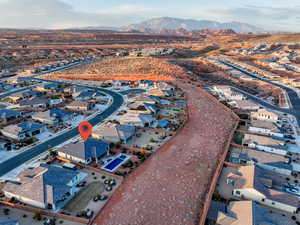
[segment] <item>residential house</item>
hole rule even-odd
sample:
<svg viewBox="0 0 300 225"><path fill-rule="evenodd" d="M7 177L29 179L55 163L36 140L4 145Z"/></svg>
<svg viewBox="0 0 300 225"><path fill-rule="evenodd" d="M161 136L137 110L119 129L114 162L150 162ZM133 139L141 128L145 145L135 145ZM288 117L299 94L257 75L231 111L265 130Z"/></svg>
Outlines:
<svg viewBox="0 0 300 225"><path fill-rule="evenodd" d="M251 122L249 125L249 126L248 130L251 132L268 135L271 136L284 137L284 135L285 134L281 133L281 129L278 126L278 125L272 122L260 120L251 120Z"/></svg>
<svg viewBox="0 0 300 225"><path fill-rule="evenodd" d="M162 105L167 105L171 104L171 102L167 100L160 98L156 96L150 96L148 97L155 101L155 103Z"/></svg>
<svg viewBox="0 0 300 225"><path fill-rule="evenodd" d="M148 91L148 94L152 96L163 97L165 96L165 93L162 89L158 88L154 88L156 89L152 89Z"/></svg>
<svg viewBox="0 0 300 225"><path fill-rule="evenodd" d="M294 79L292 82L292 86L295 87L300 87L300 79Z"/></svg>
<svg viewBox="0 0 300 225"><path fill-rule="evenodd" d="M78 96L81 92L86 91L87 91L89 90L85 87L75 85L73 86L69 86L64 88L63 91L66 93L73 94L73 98L74 97Z"/></svg>
<svg viewBox="0 0 300 225"><path fill-rule="evenodd" d="M129 110L132 113L144 113L148 114L146 113L150 113L152 112L149 108L151 107L146 107L146 105L144 103L140 102L131 102L130 104L129 102L127 106ZM154 106L155 108L155 105Z"/></svg>
<svg viewBox="0 0 300 225"><path fill-rule="evenodd" d="M264 108L262 109L260 109L255 112L251 112L251 117L252 119L261 120L267 121L276 122L278 121L279 117L276 113L270 111Z"/></svg>
<svg viewBox="0 0 300 225"><path fill-rule="evenodd" d="M70 110L79 111L85 111L92 110L95 106L95 104L91 102L81 101L74 101L64 107Z"/></svg>
<svg viewBox="0 0 300 225"><path fill-rule="evenodd" d="M140 80L138 83L140 87L146 87L144 88L151 87L155 87L155 82L154 82L150 80Z"/></svg>
<svg viewBox="0 0 300 225"><path fill-rule="evenodd" d="M260 106L251 101L247 100L235 100L237 101L233 101L229 103L229 104L238 109L243 110L247 110L251 111L253 110L257 110L261 107Z"/></svg>
<svg viewBox="0 0 300 225"><path fill-rule="evenodd" d="M53 109L42 112L37 112L32 115L32 119L48 125L53 125L60 122L64 122L68 120L70 120L74 118L74 113L68 112L58 109Z"/></svg>
<svg viewBox="0 0 300 225"><path fill-rule="evenodd" d="M94 100L101 99L103 95L101 93L94 91L85 91L81 92L76 98L75 96L75 100L80 101Z"/></svg>
<svg viewBox="0 0 300 225"><path fill-rule="evenodd" d="M174 86L171 85L171 84L163 82L160 82L156 84L156 87L164 91L173 91L175 89Z"/></svg>
<svg viewBox="0 0 300 225"><path fill-rule="evenodd" d="M43 83L36 86L38 87L34 88L39 91L46 92L56 92L60 91L60 84L56 83Z"/></svg>
<svg viewBox="0 0 300 225"><path fill-rule="evenodd" d="M115 123L107 122L102 124L93 130L92 137L96 138L109 143L124 143L126 144L135 134L136 130L134 126L130 126L117 124Z"/></svg>
<svg viewBox="0 0 300 225"><path fill-rule="evenodd" d="M0 109L0 122L5 123L9 122L18 118L22 117L23 113L21 111L17 110L6 109L2 109L1 111Z"/></svg>
<svg viewBox="0 0 300 225"><path fill-rule="evenodd" d="M57 105L63 102L63 99L59 97L55 96L56 97L51 97L49 100L49 104L50 106Z"/></svg>
<svg viewBox="0 0 300 225"><path fill-rule="evenodd" d="M137 97L133 98L132 102L138 102L151 104L155 104L156 102L156 101L148 96L144 95L138 95Z"/></svg>
<svg viewBox="0 0 300 225"><path fill-rule="evenodd" d="M20 225L20 224L17 220L1 217L0 217L0 225Z"/></svg>
<svg viewBox="0 0 300 225"><path fill-rule="evenodd" d="M120 124L132 126L141 127L155 127L156 125L156 120L152 115L148 114L139 114L131 113L127 113L123 115L119 118L119 120Z"/></svg>
<svg viewBox="0 0 300 225"><path fill-rule="evenodd" d="M300 163L300 150L298 146L296 145L287 145L287 157L289 158L290 162Z"/></svg>
<svg viewBox="0 0 300 225"><path fill-rule="evenodd" d="M56 211L63 207L66 202L72 198L78 190L75 186L82 181L86 174L79 172L63 168L55 165L41 164L39 167L31 168L25 170L20 173L17 177L17 182L9 182L4 186L3 191L6 197L10 198L14 198L26 204L43 209L50 209Z"/></svg>
<svg viewBox="0 0 300 225"><path fill-rule="evenodd" d="M149 113L153 114L157 114L159 110L159 109L155 104L145 103L144 104L144 105L146 109L148 112Z"/></svg>
<svg viewBox="0 0 300 225"><path fill-rule="evenodd" d="M0 142L0 151L8 151L12 150L12 143L11 142L1 141Z"/></svg>
<svg viewBox="0 0 300 225"><path fill-rule="evenodd" d="M0 83L0 91L5 92L3 91L8 91L16 87L15 86L15 85L10 84L6 83Z"/></svg>
<svg viewBox="0 0 300 225"><path fill-rule="evenodd" d="M238 168L227 167L223 169L221 176L220 176L217 188L218 193L224 198L230 200L249 200L257 203L270 209L279 210L285 213L294 214L296 213L299 206L299 200L297 196L288 193L273 189L273 184L272 179L264 176L264 170L261 169L253 165L249 166L241 166Z"/></svg>
<svg viewBox="0 0 300 225"><path fill-rule="evenodd" d="M36 98L32 98L30 99L24 100L19 103L20 107L27 108L47 108L49 105L50 104L49 99L40 97L34 97Z"/></svg>
<svg viewBox="0 0 300 225"><path fill-rule="evenodd" d="M33 80L28 77L24 76L18 76L17 79L17 83L23 85L31 85L35 82Z"/></svg>
<svg viewBox="0 0 300 225"><path fill-rule="evenodd" d="M10 125L3 128L2 129L1 131L2 135L3 135L10 138L18 140L21 140L32 137L38 134L43 133L46 129L44 125L42 124L29 121L27 121L22 123Z"/></svg>
<svg viewBox="0 0 300 225"><path fill-rule="evenodd" d="M25 90L11 94L6 98L15 103L16 103L21 100L33 97L36 97L39 92L35 90Z"/></svg>
<svg viewBox="0 0 300 225"><path fill-rule="evenodd" d="M244 95L232 90L232 88L228 86L224 86L220 85L221 86L215 86L213 87L213 91L214 91L219 95L223 97L227 100L234 101L238 101L246 99Z"/></svg>
<svg viewBox="0 0 300 225"><path fill-rule="evenodd" d="M87 141L83 142L71 143L64 146L58 149L57 150L58 155L63 158L73 161L81 163L88 164L92 162L94 160L99 160L99 159L107 154L109 150L109 144L106 143L100 140L92 139L88 139Z"/></svg>
<svg viewBox="0 0 300 225"><path fill-rule="evenodd" d="M279 138L277 139L269 137L256 135L250 134L245 134L243 141L244 144L248 145L248 147L263 151L269 152L270 153L282 155L286 155L287 153L284 140Z"/></svg>
<svg viewBox="0 0 300 225"><path fill-rule="evenodd" d="M210 207L207 217L207 225L266 225L270 225L295 224L291 217L284 215L280 214L279 212L271 211L267 208L255 202L250 200L234 201L230 201L228 205L222 202L218 202L213 200Z"/></svg>

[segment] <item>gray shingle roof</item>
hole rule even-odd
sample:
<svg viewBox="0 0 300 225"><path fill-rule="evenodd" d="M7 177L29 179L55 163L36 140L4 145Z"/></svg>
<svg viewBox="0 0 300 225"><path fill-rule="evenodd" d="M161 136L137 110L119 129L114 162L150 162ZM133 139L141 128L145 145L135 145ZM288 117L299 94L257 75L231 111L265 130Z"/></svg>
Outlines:
<svg viewBox="0 0 300 225"><path fill-rule="evenodd" d="M3 190L17 195L25 197L32 200L44 203L56 203L56 201L61 200L66 193L70 190L70 186L67 185L80 173L71 170L65 169L61 167L45 164L41 164L39 167L28 169L22 172L18 175L19 183L15 183L9 182L4 186Z"/></svg>
<svg viewBox="0 0 300 225"><path fill-rule="evenodd" d="M0 225L15 225L19 224L17 220L15 220L7 218L1 218L0 216Z"/></svg>

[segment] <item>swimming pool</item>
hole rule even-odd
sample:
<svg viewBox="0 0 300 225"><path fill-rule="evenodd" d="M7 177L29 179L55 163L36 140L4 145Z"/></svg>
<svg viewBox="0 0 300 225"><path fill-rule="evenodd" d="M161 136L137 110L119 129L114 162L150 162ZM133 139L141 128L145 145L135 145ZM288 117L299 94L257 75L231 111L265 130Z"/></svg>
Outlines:
<svg viewBox="0 0 300 225"><path fill-rule="evenodd" d="M128 160L130 159L130 156L125 154L121 153L109 162L107 163L103 166L102 165L102 169L107 171L109 172L113 172L117 169Z"/></svg>

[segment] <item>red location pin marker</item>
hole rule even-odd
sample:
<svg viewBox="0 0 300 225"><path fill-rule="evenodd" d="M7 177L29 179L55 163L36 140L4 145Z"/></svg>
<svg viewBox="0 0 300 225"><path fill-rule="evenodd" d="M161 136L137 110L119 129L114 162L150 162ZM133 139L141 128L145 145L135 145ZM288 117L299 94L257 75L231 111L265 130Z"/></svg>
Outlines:
<svg viewBox="0 0 300 225"><path fill-rule="evenodd" d="M78 127L78 131L80 132L81 136L82 137L85 142L89 137L91 135L93 126L88 122L81 122Z"/></svg>

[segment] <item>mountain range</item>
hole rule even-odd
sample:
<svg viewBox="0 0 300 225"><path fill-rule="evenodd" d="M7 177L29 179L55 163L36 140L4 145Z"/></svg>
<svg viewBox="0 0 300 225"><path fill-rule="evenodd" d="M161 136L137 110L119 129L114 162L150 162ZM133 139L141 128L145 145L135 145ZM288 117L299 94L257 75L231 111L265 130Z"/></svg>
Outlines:
<svg viewBox="0 0 300 225"><path fill-rule="evenodd" d="M135 33L152 34L175 35L192 35L223 34L246 33L258 33L267 32L263 29L246 23L235 22L231 22L223 23L215 21L209 20L202 20L184 19L168 17L160 17L151 19L138 23L122 27L82 27L74 28L72 29L95 30L102 30L119 31Z"/></svg>
<svg viewBox="0 0 300 225"><path fill-rule="evenodd" d="M161 18L156 18L144 21L140 23L129 25L125 30L132 30L144 32L152 32L156 33L156 31L163 30L174 30L183 29L187 31L202 30L208 29L209 30L232 30L238 33L252 33L263 32L264 30L255 26L249 24L237 22L233 22L221 23L216 21L206 20L181 19L177 18L167 17L159 17Z"/></svg>

